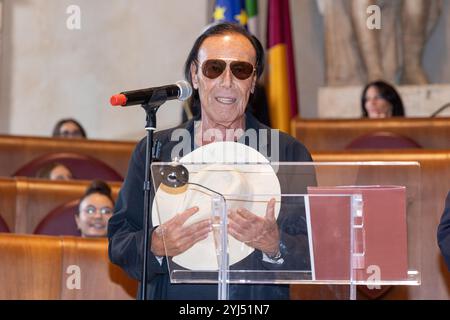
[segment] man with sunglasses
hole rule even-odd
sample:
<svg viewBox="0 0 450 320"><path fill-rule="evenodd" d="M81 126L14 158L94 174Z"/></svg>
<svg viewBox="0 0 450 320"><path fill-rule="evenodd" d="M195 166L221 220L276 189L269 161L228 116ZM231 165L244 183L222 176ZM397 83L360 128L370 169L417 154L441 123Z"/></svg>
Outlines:
<svg viewBox="0 0 450 320"><path fill-rule="evenodd" d="M260 123L246 110L258 78L262 74L264 66L264 51L259 41L239 25L228 23L221 23L212 26L197 38L189 54L185 64L185 76L195 90L190 103L201 107L199 119L191 120L175 128L157 132L154 139L160 141L161 147L159 161L170 162L175 156L181 157L198 147L216 141L233 141L257 147L258 151L265 153L271 161L312 161L310 154L302 144L288 135L277 131L277 138L273 139L271 129ZM164 255L175 256L185 251L201 240L206 238L211 229L209 220L200 221L187 226L183 225L186 220L197 212L196 208L191 208L159 226L154 226L151 231L148 299L217 299L217 285L205 284L171 284ZM108 229L110 258L112 262L119 265L133 278L140 279L142 261L141 252L143 237L142 225L143 197L142 191L145 163L145 140L143 139L137 146L132 156L127 176L120 192L114 215L110 220ZM249 264L267 269L282 268L287 254L286 246L282 242L282 228L280 221L263 218L254 219L250 216L230 217L230 226L239 222L261 231L261 239L253 245L255 252L245 259ZM230 285L230 299L289 299L289 286L285 285ZM260 134L256 135L258 142L254 144L244 137L249 130L267 134L267 139L262 139ZM302 233L305 228L301 222L296 225L291 221L289 233ZM230 227L230 234L240 241L244 231ZM173 139L172 134L181 130L186 132L189 139ZM309 268L309 257L300 261L300 267ZM274 207L274 200L267 203L267 213ZM291 248L294 251L305 250L301 248ZM173 151L181 149L181 154ZM164 242L161 236L164 229Z"/></svg>

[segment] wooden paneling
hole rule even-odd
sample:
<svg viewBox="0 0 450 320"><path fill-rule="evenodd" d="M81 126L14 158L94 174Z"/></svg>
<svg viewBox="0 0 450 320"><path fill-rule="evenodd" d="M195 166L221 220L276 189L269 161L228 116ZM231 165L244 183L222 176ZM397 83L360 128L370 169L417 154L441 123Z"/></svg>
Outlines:
<svg viewBox="0 0 450 320"><path fill-rule="evenodd" d="M7 225L9 230L12 232L14 230L16 221L16 180L9 178L0 178L0 215L3 219Z"/></svg>
<svg viewBox="0 0 450 320"><path fill-rule="evenodd" d="M292 135L302 142L311 151L343 150L348 144L359 136L373 132L387 131L399 134L410 138L420 144L423 148L444 149L450 149L450 118L400 118L378 119L325 120L308 120L296 118L292 122Z"/></svg>
<svg viewBox="0 0 450 320"><path fill-rule="evenodd" d="M110 263L107 250L108 244L107 239L85 239L73 237L64 237L63 242L63 272L61 281L62 285L61 299L70 300L85 300L96 299L109 300L128 299L136 297L137 282L131 279L118 267ZM79 267L81 277L80 284L80 289L70 289L64 284L72 279L68 278L74 274L67 271L70 266L75 266Z"/></svg>
<svg viewBox="0 0 450 320"><path fill-rule="evenodd" d="M86 139L88 140L76 139L59 139L38 137L16 136L0 135L0 176L10 176L23 165L40 156L48 153L61 152L68 152L84 154L98 159L109 165L125 177L127 172L128 164L131 154L135 146L136 142L127 142L96 140Z"/></svg>
<svg viewBox="0 0 450 320"><path fill-rule="evenodd" d="M0 234L0 299L60 299L60 285L62 261L62 248L59 239L47 237L34 237L15 235Z"/></svg>
<svg viewBox="0 0 450 320"><path fill-rule="evenodd" d="M88 239L72 237L59 237L26 235L0 234L0 280L1 286L0 299L74 299L78 300L101 299L134 299L136 295L137 282L131 279L120 269L109 262L107 255L107 239ZM80 284L79 288L73 285Z"/></svg>

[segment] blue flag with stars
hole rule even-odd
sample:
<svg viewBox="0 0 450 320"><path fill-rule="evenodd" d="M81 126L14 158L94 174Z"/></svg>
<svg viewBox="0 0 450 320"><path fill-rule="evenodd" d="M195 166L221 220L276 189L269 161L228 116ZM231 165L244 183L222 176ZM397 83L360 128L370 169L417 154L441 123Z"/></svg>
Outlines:
<svg viewBox="0 0 450 320"><path fill-rule="evenodd" d="M226 21L231 22L235 22L247 27L248 16L245 7L245 0L216 0L213 15L213 22L222 22Z"/></svg>

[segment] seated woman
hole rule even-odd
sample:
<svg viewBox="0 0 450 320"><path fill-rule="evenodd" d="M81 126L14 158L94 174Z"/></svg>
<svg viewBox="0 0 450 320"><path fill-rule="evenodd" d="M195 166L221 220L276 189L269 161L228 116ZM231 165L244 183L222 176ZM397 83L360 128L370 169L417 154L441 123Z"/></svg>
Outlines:
<svg viewBox="0 0 450 320"><path fill-rule="evenodd" d="M69 180L73 179L73 175L71 171L64 165L60 163L56 162L53 162L46 165L39 169L36 173L36 177L38 178L54 180Z"/></svg>
<svg viewBox="0 0 450 320"><path fill-rule="evenodd" d="M53 137L70 138L86 139L87 137L86 133L84 129L79 122L74 119L70 118L66 118L68 119L62 119L56 123L55 127L54 127L52 135Z"/></svg>
<svg viewBox="0 0 450 320"><path fill-rule="evenodd" d="M106 237L107 233L107 228L108 222L112 215L114 206L114 201L112 197L111 190L107 183L101 180L94 180L87 189L80 201L79 209L75 216L76 223L81 232L81 237Z"/></svg>
<svg viewBox="0 0 450 320"><path fill-rule="evenodd" d="M383 81L376 81L368 84L366 86L363 90L361 98L361 106L363 117L367 118L386 118L398 116L405 116L404 108L402 100L400 96L393 86Z"/></svg>

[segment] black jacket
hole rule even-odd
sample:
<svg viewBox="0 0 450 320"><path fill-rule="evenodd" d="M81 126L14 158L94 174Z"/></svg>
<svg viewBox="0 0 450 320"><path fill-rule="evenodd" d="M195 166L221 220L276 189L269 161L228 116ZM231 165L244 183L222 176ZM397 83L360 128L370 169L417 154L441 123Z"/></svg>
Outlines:
<svg viewBox="0 0 450 320"><path fill-rule="evenodd" d="M120 191L114 214L109 221L108 231L110 260L125 270L131 277L139 280L141 276L143 232L143 188L145 164L145 138L137 144L130 161L127 176ZM150 250L150 260L148 278L148 299L201 299L205 300L217 299L217 285L209 284L198 285L184 284L171 284L169 278L166 259L160 264ZM289 287L285 285L230 285L230 299L289 299ZM172 160L171 155L172 150L181 140L184 150L193 150L193 139L188 139L182 138L176 141L171 141L172 134L177 129L187 129L192 138L194 123L192 119L176 128L157 132L154 139L161 142L160 161L168 162ZM279 161L305 162L312 161L310 154L304 146L292 137L280 131L279 142ZM246 129L270 129L257 121L253 116L247 114L246 121ZM255 255L259 255L258 261L262 260L260 251L255 250ZM179 157L183 156L183 148L181 150ZM152 191L151 199L155 196Z"/></svg>
<svg viewBox="0 0 450 320"><path fill-rule="evenodd" d="M449 271L450 271L450 192L449 192L446 199L444 211L439 225L438 227L437 236L439 246L444 257Z"/></svg>

